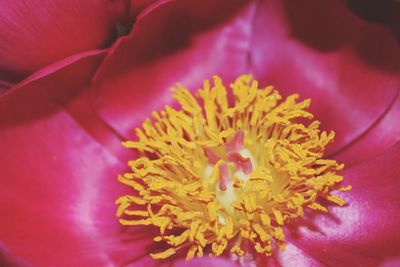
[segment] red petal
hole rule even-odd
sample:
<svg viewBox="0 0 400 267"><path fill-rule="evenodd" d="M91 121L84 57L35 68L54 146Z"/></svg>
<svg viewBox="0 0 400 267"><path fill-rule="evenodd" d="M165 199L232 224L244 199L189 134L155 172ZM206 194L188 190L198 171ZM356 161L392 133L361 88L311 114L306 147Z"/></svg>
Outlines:
<svg viewBox="0 0 400 267"><path fill-rule="evenodd" d="M120 1L84 1L72 0L68 1L60 0L49 2L45 2L38 0L21 1L5 0L1 2L0 15L0 59L0 69L3 79L17 79L61 58L83 51L103 47L111 41L115 34L115 29L114 25L120 12Z"/></svg>
<svg viewBox="0 0 400 267"><path fill-rule="evenodd" d="M363 135L334 156L335 159L339 162L344 162L347 167L354 165L374 157L382 153L395 144L400 140L400 125L399 121L400 115L400 97L398 96L395 102L388 112L372 127Z"/></svg>
<svg viewBox="0 0 400 267"><path fill-rule="evenodd" d="M64 68L81 60L88 60L85 58L98 57L103 57L107 50L91 50L87 51L73 55L43 68L39 70L25 79L18 83L14 85L10 83L5 81L1 81L0 86L3 86L8 93L10 93L10 90L19 90L19 89L48 75L50 75ZM93 60L89 60L88 63L93 65L89 67L95 70L100 63L100 61ZM64 77L65 80L59 82L65 82L72 79L69 77ZM52 91L58 91L53 89Z"/></svg>
<svg viewBox="0 0 400 267"><path fill-rule="evenodd" d="M383 259L399 256L400 236L398 229L400 218L399 210L400 204L400 196L398 192L400 185L400 142L381 156L368 161L353 168L344 171L345 183L353 186L352 190L341 194L348 204L344 207L331 207L328 214L319 215L315 217L312 224L300 224L297 232L292 232L292 240L303 250L325 264L333 266L352 266L356 265L367 266L377 266Z"/></svg>
<svg viewBox="0 0 400 267"><path fill-rule="evenodd" d="M229 9L224 1L207 2L190 0L179 1L164 1L160 5L141 16L130 35L119 42L97 75L97 85L93 91L93 103L105 120L124 136L154 110L158 110L171 101L170 93L167 89L178 81L194 91L201 85L201 80L210 78L212 74L222 74L227 83L239 74L250 72L264 85L273 84L286 95L295 92L313 99L312 110L322 122L323 128L336 130L338 136L331 150L336 151L362 134L384 113L394 99L400 82L398 78L400 51L393 36L379 27L359 21L335 1L320 2L315 0L304 3L293 1L250 1L230 3Z"/></svg>
<svg viewBox="0 0 400 267"><path fill-rule="evenodd" d="M159 6L140 18L136 23L131 34L116 44L102 68L97 74L97 86L93 88L93 104L107 122L125 137L133 127L138 125L155 110L159 110L167 103L172 101L171 95L168 89L178 81L193 90L202 85L204 79L211 78L213 74L218 74L228 81L232 81L237 75L248 72L245 65L249 39L251 32L249 22L255 10L253 4L239 11L241 1L231 1L228 6L226 1L216 0L198 1L190 0L158 1Z"/></svg>
<svg viewBox="0 0 400 267"><path fill-rule="evenodd" d="M277 262L278 261L280 266L314 266L312 267L326 266L321 263L315 259L293 244L289 242L287 242L285 248L285 250L277 250L276 253Z"/></svg>
<svg viewBox="0 0 400 267"><path fill-rule="evenodd" d="M130 7L130 17L132 18L136 18L137 15L146 8L150 6L152 4L156 2L156 0L131 0Z"/></svg>
<svg viewBox="0 0 400 267"><path fill-rule="evenodd" d="M303 97L312 99L311 110L322 123L322 128L336 131L335 141L330 151L335 151L352 141L368 129L386 110L392 102L400 85L399 75L400 65L400 49L393 35L384 29L375 25L364 23L353 16L337 1L325 1L312 0L304 2L290 1L261 1L255 21L250 58L255 76L264 83L275 85L285 95L298 91Z"/></svg>
<svg viewBox="0 0 400 267"><path fill-rule="evenodd" d="M205 266L210 267L220 267L224 266L231 267L236 267L240 266L233 261L227 259L216 257L202 257L204 258L195 259L188 261L183 261L183 260L173 265L173 267L201 267Z"/></svg>
<svg viewBox="0 0 400 267"><path fill-rule="evenodd" d="M394 257L384 261L381 266L384 267L396 267L400 266L400 257Z"/></svg>
<svg viewBox="0 0 400 267"><path fill-rule="evenodd" d="M2 177L0 188L0 212L7 215L0 220L0 233L1 239L13 255L21 256L36 266L92 266L120 264L143 253L142 247L149 240L123 232L115 216L115 199L124 193L125 188L116 181L116 177L125 167L125 163L121 163L109 152L115 152L102 146L102 139L93 131L100 129L88 114L77 114L76 110L85 110L78 100L84 97L83 89L90 81L95 67L102 58L102 54L97 54L80 60L40 79L34 80L0 98L0 159L0 170ZM136 239L136 243L126 238ZM108 133L102 133L103 138Z"/></svg>
<svg viewBox="0 0 400 267"><path fill-rule="evenodd" d="M10 254L1 244L0 242L0 266L7 267L26 267L30 266L26 261L18 257L16 257Z"/></svg>
<svg viewBox="0 0 400 267"><path fill-rule="evenodd" d="M13 84L6 81L0 80L0 96L10 89L11 88Z"/></svg>

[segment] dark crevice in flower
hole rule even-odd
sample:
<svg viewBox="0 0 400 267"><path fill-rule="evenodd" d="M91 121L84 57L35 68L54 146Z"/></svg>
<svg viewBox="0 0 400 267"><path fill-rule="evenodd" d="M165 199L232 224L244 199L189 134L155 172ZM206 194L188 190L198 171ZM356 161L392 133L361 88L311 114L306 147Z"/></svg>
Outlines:
<svg viewBox="0 0 400 267"><path fill-rule="evenodd" d="M378 0L380 1L372 0L343 0L351 10L353 12L360 17L369 21L379 23L387 26L393 30L396 35L399 42L400 42L400 2L397 0Z"/></svg>

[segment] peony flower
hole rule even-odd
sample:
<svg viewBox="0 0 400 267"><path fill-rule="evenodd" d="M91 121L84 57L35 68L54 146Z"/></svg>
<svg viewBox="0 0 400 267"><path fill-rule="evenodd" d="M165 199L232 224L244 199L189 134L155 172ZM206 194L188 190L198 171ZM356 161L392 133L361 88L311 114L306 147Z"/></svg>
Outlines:
<svg viewBox="0 0 400 267"><path fill-rule="evenodd" d="M399 93L399 48L392 34L379 26L366 23L356 18L335 1L308 1L300 3L293 1L217 1L177 0L173 1L159 1L141 12L129 35L120 39L107 53L90 52L68 64L61 65L51 71L35 73L0 98L0 168L2 175L0 194L2 217L0 224L0 261L3 265L66 266L103 266L212 265L273 265L293 266L353 265L372 266L398 262L400 237L397 230L400 219L397 212L400 202L396 189L399 185L400 128L397 122L400 110ZM164 249L152 240L160 232L148 226L125 227L117 221L115 200L123 195L132 194L132 190L117 181L117 175L129 171L127 162L138 157L135 152L122 147L121 141L137 140L133 131L154 111L160 111L167 104L177 107L168 89L179 82L193 92L216 73L228 84L245 73L251 73L261 86L273 85L285 97L298 92L303 99L312 98L310 110L321 123L321 130L335 130L336 137L323 156L345 164L345 169L339 173L352 188L349 192L334 192L347 203L342 207L327 205L328 213L311 212L309 216L292 221L285 229L285 250L273 250L270 257L248 252L247 257L235 258L228 253L217 257L205 257L185 263L184 255L156 261L149 256Z"/></svg>

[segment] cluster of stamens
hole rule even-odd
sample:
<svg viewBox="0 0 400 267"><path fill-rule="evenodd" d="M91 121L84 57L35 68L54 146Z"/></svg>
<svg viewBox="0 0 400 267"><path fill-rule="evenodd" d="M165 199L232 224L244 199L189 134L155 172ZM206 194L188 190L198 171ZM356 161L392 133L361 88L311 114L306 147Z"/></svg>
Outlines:
<svg viewBox="0 0 400 267"><path fill-rule="evenodd" d="M220 78L215 76L213 86L206 80L196 98L179 84L174 90L174 98L181 104L181 111L167 106L160 112L153 112L154 122L146 120L141 128L135 129L139 141L127 141L123 143L126 147L138 150L141 157L129 162L130 171L118 177L119 181L133 188L132 194L123 196L117 200L119 221L123 225L151 225L159 228L159 234L153 238L155 242L162 242L163 251L150 254L154 259L168 258L180 250L186 250L187 259L206 253L217 256L229 251L243 257L245 251L242 244L247 243L258 253L270 255L274 245L284 249L284 225L293 219L303 216L305 207L327 213L327 207L321 204L327 201L340 205L344 204L343 200L331 193L335 190L349 190L351 186L341 187L342 177L335 173L344 167L334 160L322 159L325 148L334 139L334 133L320 132L318 120L304 126L303 119L312 119L312 114L306 111L311 100L297 101L298 95L292 95L283 100L278 92L271 87L259 89L257 81L253 81L250 75L242 75L231 85L234 101L233 105L229 106L229 98Z"/></svg>

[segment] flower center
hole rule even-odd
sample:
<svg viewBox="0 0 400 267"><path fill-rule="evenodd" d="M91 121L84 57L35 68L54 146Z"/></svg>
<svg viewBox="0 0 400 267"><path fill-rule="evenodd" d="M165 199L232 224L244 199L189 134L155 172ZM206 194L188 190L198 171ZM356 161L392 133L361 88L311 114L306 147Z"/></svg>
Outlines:
<svg viewBox="0 0 400 267"><path fill-rule="evenodd" d="M328 212L321 199L343 206L344 201L331 193L335 190L347 191L351 186L341 187L343 177L335 173L344 167L335 161L323 158L325 147L334 140L334 132L319 131L319 121L313 121L307 124L302 123L314 116L306 110L310 104L310 100L297 102L298 95L291 95L283 100L279 93L271 87L259 89L257 81L253 81L250 75L239 76L231 86L234 102L231 107L228 103L227 91L219 77L214 77L214 86L206 80L196 97L180 85L173 89L174 97L181 105L180 111L168 106L160 112L153 112L154 122L146 120L141 128L135 129L139 141L125 141L123 146L140 151L140 157L129 162L131 171L119 176L119 181L131 187L133 191L131 195L122 196L116 202L118 206L117 215L121 224L129 226L142 225L157 226L160 234L154 237L154 242L162 242L163 251L150 254L154 259L168 258L180 250L186 251L187 259L207 253L218 256L227 251L241 256L245 254L243 242L250 243L256 252L271 256L272 246L285 247L283 226L296 218L302 217L305 209Z"/></svg>
<svg viewBox="0 0 400 267"><path fill-rule="evenodd" d="M216 199L223 208L232 216L234 215L234 210L232 204L237 198L235 188L243 187L256 164L256 163L250 151L243 147L244 137L244 133L240 130L234 134L233 138L229 142L225 142L222 146L213 149L208 147L204 149L204 154L206 155L209 164L205 167L203 179L208 180L213 179L214 183L216 183L215 189L216 195ZM224 221L223 217L219 216L220 220ZM214 168L218 172L213 174Z"/></svg>

